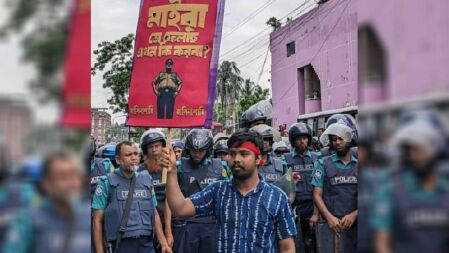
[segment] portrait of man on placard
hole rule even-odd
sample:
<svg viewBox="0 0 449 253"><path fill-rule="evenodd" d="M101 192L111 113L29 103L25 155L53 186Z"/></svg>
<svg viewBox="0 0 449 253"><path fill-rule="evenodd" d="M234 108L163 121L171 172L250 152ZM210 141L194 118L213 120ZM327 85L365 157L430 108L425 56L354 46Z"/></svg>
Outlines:
<svg viewBox="0 0 449 253"><path fill-rule="evenodd" d="M174 63L173 60L170 58L165 61L165 70L160 72L156 78L152 82L153 90L157 97L157 119L172 119L174 110L175 100L181 89L182 81L177 73L172 71Z"/></svg>

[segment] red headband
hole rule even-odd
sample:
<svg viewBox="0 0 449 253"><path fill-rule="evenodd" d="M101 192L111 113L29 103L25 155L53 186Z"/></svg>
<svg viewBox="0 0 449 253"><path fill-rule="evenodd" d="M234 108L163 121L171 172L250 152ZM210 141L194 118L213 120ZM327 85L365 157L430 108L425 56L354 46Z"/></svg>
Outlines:
<svg viewBox="0 0 449 253"><path fill-rule="evenodd" d="M237 147L239 148L243 148L253 152L257 155L260 155L261 153L260 149L253 143L249 141L245 141L247 142L243 142L240 146Z"/></svg>

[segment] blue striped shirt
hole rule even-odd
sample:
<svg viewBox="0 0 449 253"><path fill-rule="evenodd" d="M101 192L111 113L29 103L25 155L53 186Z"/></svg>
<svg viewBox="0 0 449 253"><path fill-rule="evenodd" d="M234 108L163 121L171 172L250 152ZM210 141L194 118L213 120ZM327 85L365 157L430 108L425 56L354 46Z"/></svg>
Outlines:
<svg viewBox="0 0 449 253"><path fill-rule="evenodd" d="M190 196L195 207L197 215L202 216L212 215L216 217L218 222L217 227L218 251L226 253L231 252L235 253L256 252L270 253L278 252L278 247L277 240L295 237L297 233L293 214L286 195L281 189L273 185L267 183L259 177L261 181L256 188L245 196L241 195L234 184L233 180L223 180L212 184L208 186L202 191Z"/></svg>

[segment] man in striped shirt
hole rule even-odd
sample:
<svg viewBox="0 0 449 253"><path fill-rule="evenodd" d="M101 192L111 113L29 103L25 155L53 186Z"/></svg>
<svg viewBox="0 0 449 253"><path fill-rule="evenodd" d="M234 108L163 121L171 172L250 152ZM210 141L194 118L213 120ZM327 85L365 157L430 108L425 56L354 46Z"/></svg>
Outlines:
<svg viewBox="0 0 449 253"><path fill-rule="evenodd" d="M217 230L218 252L233 252L237 253L252 252L272 253L277 252L295 252L294 238L297 234L293 214L286 195L281 189L265 182L258 174L257 168L261 160L261 152L263 148L263 140L260 134L253 132L242 131L233 134L227 142L230 149L230 163L234 179L219 181L208 186L203 190L193 195L189 198L184 197L178 185L176 170L176 160L173 151L166 150L160 162L161 166L166 167L168 171L167 190L167 200L174 216L185 217L196 215L215 216L217 220Z"/></svg>

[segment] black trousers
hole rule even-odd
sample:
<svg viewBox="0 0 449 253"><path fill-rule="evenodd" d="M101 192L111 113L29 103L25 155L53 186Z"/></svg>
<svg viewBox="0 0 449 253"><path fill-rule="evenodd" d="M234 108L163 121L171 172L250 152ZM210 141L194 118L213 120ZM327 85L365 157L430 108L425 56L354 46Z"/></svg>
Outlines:
<svg viewBox="0 0 449 253"><path fill-rule="evenodd" d="M188 223L184 226L178 227L174 226L174 246L173 248L175 253L213 253L217 252L217 228L216 224L192 223Z"/></svg>
<svg viewBox="0 0 449 253"><path fill-rule="evenodd" d="M176 92L171 89L160 89L158 90L159 94L157 97L157 109L158 119L172 119L173 117L174 108L175 100L175 93Z"/></svg>
<svg viewBox="0 0 449 253"><path fill-rule="evenodd" d="M121 239L118 251L114 253L155 253L153 239L149 236L143 236L145 237L131 238L125 238ZM112 248L113 253L115 249L115 242L114 240L111 244Z"/></svg>

